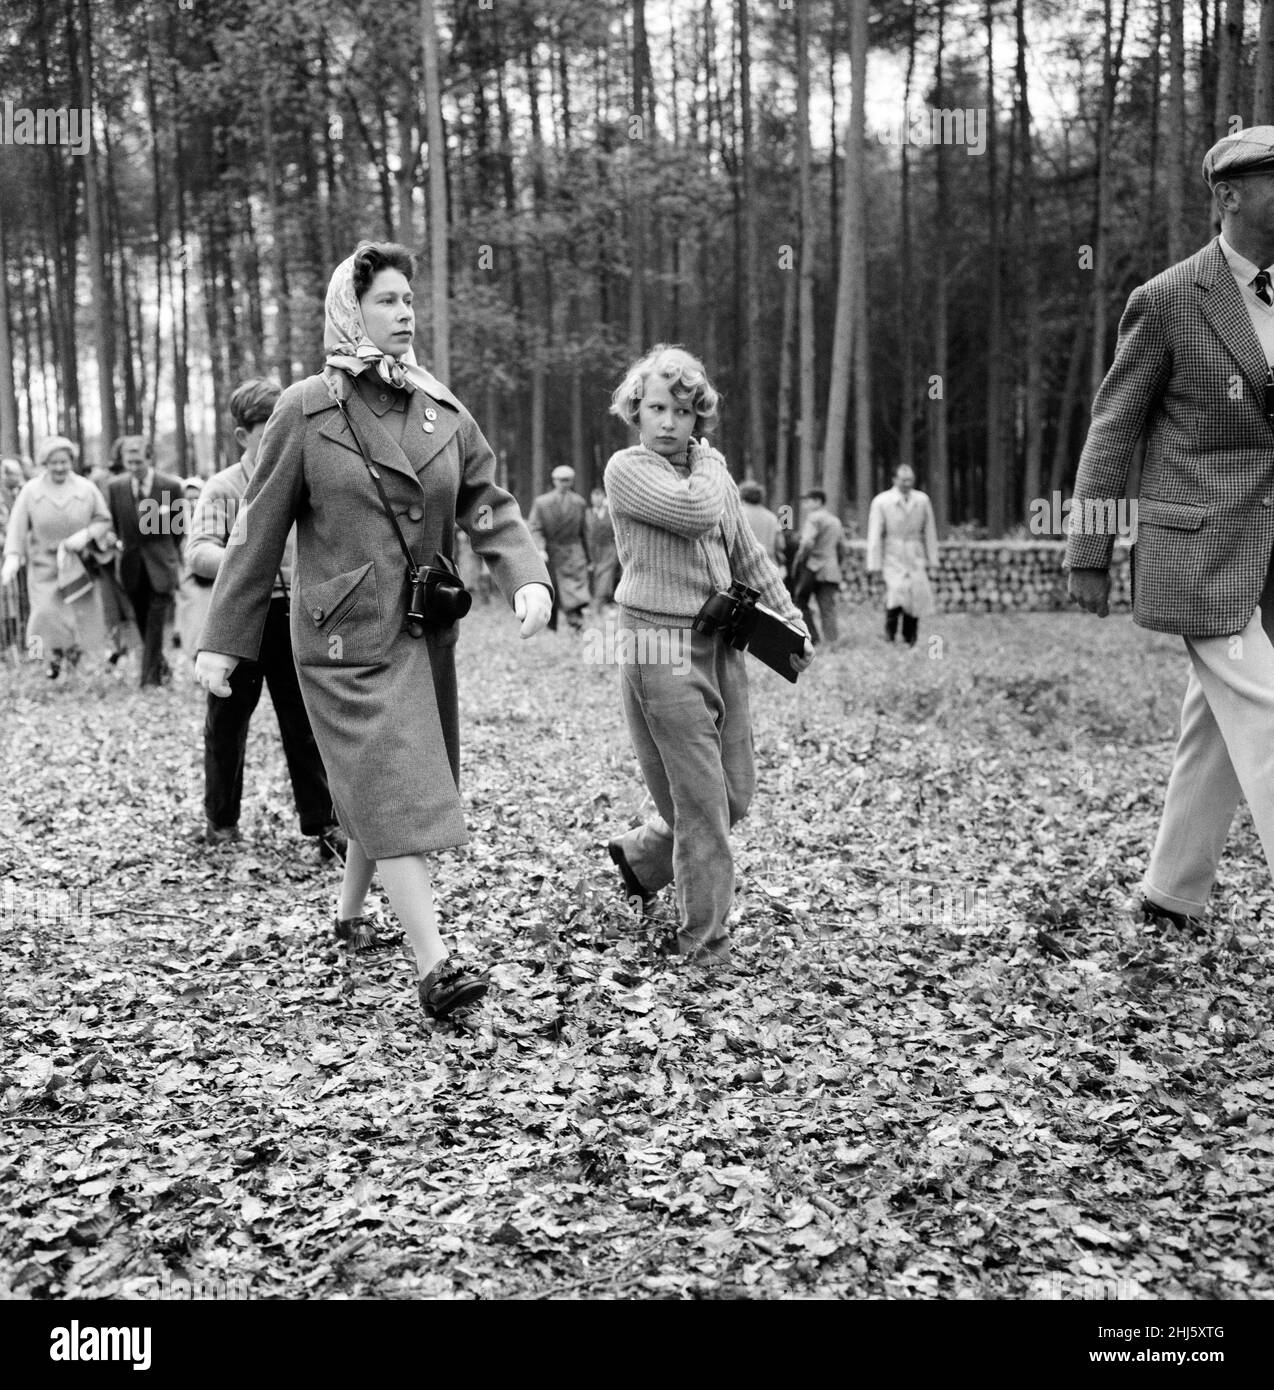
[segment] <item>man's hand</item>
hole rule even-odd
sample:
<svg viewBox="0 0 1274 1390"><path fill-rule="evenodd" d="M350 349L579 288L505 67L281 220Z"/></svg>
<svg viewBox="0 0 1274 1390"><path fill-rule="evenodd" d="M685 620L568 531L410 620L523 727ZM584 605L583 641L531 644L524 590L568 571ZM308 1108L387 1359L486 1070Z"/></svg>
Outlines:
<svg viewBox="0 0 1274 1390"><path fill-rule="evenodd" d="M195 680L213 695L222 698L228 697L232 692L229 683L229 677L239 663L240 657L207 651L200 651L197 656L195 666Z"/></svg>
<svg viewBox="0 0 1274 1390"><path fill-rule="evenodd" d="M1085 610L1103 618L1109 615L1109 595L1111 583L1109 571L1104 569L1079 568L1069 571L1068 586L1068 595Z"/></svg>
<svg viewBox="0 0 1274 1390"><path fill-rule="evenodd" d="M803 654L793 654L790 658L791 666L799 673L807 669L813 661L815 656L815 649L810 638L806 637Z"/></svg>
<svg viewBox="0 0 1274 1390"><path fill-rule="evenodd" d="M520 634L524 639L534 636L546 626L552 614L553 598L551 590L543 584L533 583L521 586L514 594L514 611L521 624Z"/></svg>

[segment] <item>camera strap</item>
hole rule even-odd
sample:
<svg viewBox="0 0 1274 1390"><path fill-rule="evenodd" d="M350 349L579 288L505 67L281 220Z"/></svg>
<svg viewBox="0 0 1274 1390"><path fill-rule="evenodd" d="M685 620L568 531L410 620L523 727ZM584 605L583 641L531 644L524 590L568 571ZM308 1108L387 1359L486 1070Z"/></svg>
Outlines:
<svg viewBox="0 0 1274 1390"><path fill-rule="evenodd" d="M343 401L337 400L336 403L355 442L376 488L387 517L392 525L409 568L409 573L414 577L421 568L412 554L387 495L379 473L376 469L367 453L348 413Z"/></svg>

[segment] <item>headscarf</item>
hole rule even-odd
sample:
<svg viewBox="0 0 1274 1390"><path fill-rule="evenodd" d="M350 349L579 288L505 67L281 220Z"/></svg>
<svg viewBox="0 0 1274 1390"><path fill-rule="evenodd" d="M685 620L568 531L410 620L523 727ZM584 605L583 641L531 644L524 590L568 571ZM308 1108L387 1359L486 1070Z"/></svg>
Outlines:
<svg viewBox="0 0 1274 1390"><path fill-rule="evenodd" d="M329 283L325 301L324 345L327 363L356 376L372 368L389 385L409 391L419 388L428 391L438 384L429 372L418 365L411 347L398 359L382 352L369 338L354 287L354 254L336 268Z"/></svg>
<svg viewBox="0 0 1274 1390"><path fill-rule="evenodd" d="M46 438L41 442L36 451L35 462L37 467L44 467L51 455L59 450L64 450L69 453L73 469L79 454L78 447L68 438L61 436L51 436Z"/></svg>

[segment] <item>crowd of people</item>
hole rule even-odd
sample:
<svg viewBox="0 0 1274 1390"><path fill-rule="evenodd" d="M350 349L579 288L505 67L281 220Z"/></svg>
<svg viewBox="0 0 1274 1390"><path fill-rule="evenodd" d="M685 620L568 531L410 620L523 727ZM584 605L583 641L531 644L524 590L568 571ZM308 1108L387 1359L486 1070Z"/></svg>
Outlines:
<svg viewBox="0 0 1274 1390"><path fill-rule="evenodd" d="M435 913L429 854L467 841L459 789L459 715L454 653L459 618L500 589L528 638L559 621L579 633L588 614L615 613L621 627L685 638L686 663L664 661L667 643L636 641L621 683L621 706L655 813L641 825L619 828L606 845L627 896L643 910L670 884L677 904L676 952L714 966L728 960L733 867L728 838L756 789L745 656L695 622L707 600L741 582L790 629L793 675L813 661L816 644L835 644L846 532L818 488L802 497L798 525L768 510L758 482L735 486L722 455L706 441L720 404L703 363L683 349L657 344L625 373L610 407L640 441L614 455L587 500L574 489L575 471L561 464L526 516L498 482L495 456L465 406L413 358L412 254L391 243L363 243L334 272L325 302L324 370L285 389L267 378L242 381L228 402L239 459L203 483L157 468L148 439L132 434L114 442L108 467L85 474L74 441L58 435L43 440L30 467L9 457L0 462L0 516L5 540L0 592L26 592L25 650L52 678L135 651L142 689L172 682L171 645L183 647L205 694L203 840L217 846L238 839L249 723L266 689L274 706L301 833L345 868L332 922L336 938L356 952L410 943L422 1008L433 1019L465 1014L487 989L481 969L451 957ZM891 584L890 630L928 591L914 583L897 602L889 572L916 562L911 528L927 504L902 477L903 519L872 509L877 561ZM398 921L395 929L367 903L377 871ZM903 636L915 642L914 612Z"/></svg>

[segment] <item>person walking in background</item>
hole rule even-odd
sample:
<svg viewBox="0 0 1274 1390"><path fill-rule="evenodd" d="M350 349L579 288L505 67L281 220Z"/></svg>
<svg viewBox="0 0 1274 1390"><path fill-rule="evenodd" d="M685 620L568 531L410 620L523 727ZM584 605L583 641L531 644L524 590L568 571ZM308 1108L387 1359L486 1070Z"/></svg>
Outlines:
<svg viewBox="0 0 1274 1390"><path fill-rule="evenodd" d="M635 660L621 664L622 703L633 746L657 815L607 843L628 895L645 905L664 886L675 882L678 915L677 950L693 961L716 963L728 959L731 950L727 919L734 893L734 869L728 833L749 809L756 781L745 655L717 636L693 630L694 621L708 598L737 580L761 592L761 601L798 628L801 622L777 570L742 517L737 490L720 453L693 437L715 422L719 398L699 360L682 349L659 344L632 366L613 394L611 411L640 433L640 442L611 456L604 474L623 574L617 593L621 626L632 630ZM815 655L807 637L803 655L791 660L802 671Z"/></svg>
<svg viewBox="0 0 1274 1390"><path fill-rule="evenodd" d="M840 565L845 553L844 531L840 520L826 508L826 493L819 489L812 489L802 496L803 523L793 565L796 577L794 597L815 643L836 641L838 636L836 603L841 579ZM818 622L816 627L811 610L811 598L817 602Z"/></svg>
<svg viewBox="0 0 1274 1390"><path fill-rule="evenodd" d="M302 691L342 827L350 838L335 924L337 937L355 951L393 942L367 913L366 895L377 870L415 954L418 1000L428 1018L460 1014L487 991L482 973L451 958L438 924L429 854L468 842L458 785L460 756L455 647L463 605L441 578L457 524L463 526L517 614L525 638L544 627L553 607L548 575L512 496L496 484L496 458L473 418L447 387L414 362L413 255L394 243L361 243L331 276L325 303L325 371L293 384L281 396L261 438L253 477L219 569L195 676L216 697L233 696L228 677L242 660L257 660L288 535L296 526L296 565L291 607L291 636ZM411 575L428 567L418 585Z"/></svg>
<svg viewBox="0 0 1274 1390"><path fill-rule="evenodd" d="M866 566L868 573L882 573L885 582L886 640L894 642L901 617L903 639L910 646L916 645L919 619L932 613L934 604L927 568L938 563L938 545L935 519L928 495L914 488L914 471L906 464L895 469L892 487L873 498L869 509Z"/></svg>
<svg viewBox="0 0 1274 1390"><path fill-rule="evenodd" d="M86 652L102 652L106 641L99 586L88 574L78 556L94 542L109 543L111 523L104 499L91 482L73 471L78 448L66 437L54 436L43 441L35 456L43 471L22 486L14 501L6 529L0 586L10 586L22 565L26 567L30 609L26 635L29 654L46 662L46 674L52 679L59 677L64 660L74 667Z"/></svg>
<svg viewBox="0 0 1274 1390"><path fill-rule="evenodd" d="M142 436L126 436L121 443L121 456L126 472L108 483L108 501L114 529L120 540L119 577L132 608L142 640L141 687L165 685L171 678L171 670L164 656L164 631L181 575L181 533L184 528L184 495L182 479L158 472L152 465L149 445Z"/></svg>
<svg viewBox="0 0 1274 1390"><path fill-rule="evenodd" d="M205 841L214 844L238 839L248 729L264 686L268 686L282 742L302 835L316 838L322 860L345 852L345 838L337 826L324 767L304 704L294 659L289 626L289 601L294 563L295 528L289 532L267 608L257 660L241 660L229 676L230 696L223 698L208 693L204 725ZM191 578L205 586L212 585L221 567L232 528L254 471L261 435L283 388L275 381L255 377L242 383L229 398L234 438L242 452L239 461L210 478L201 492L186 540L186 563Z"/></svg>
<svg viewBox="0 0 1274 1390"><path fill-rule="evenodd" d="M1095 400L1074 489L1072 516L1117 516L1139 440L1146 439L1137 506L1133 615L1138 626L1183 637L1189 665L1177 746L1156 841L1141 885L1145 927L1199 931L1238 800L1246 800L1271 873L1274 869L1274 453L1271 432L1274 410L1267 383L1274 383L1274 124L1241 130L1211 146L1202 168L1221 218L1221 233L1199 251L1133 290L1121 320L1114 358ZM1086 610L1104 618L1109 610L1112 528L1071 528L1066 550L1070 595Z"/></svg>
<svg viewBox="0 0 1274 1390"><path fill-rule="evenodd" d="M594 487L591 493L590 504L586 518L586 541L590 564L590 574L593 602L598 613L613 602L619 575L619 565L615 542L614 526L604 488Z"/></svg>
<svg viewBox="0 0 1274 1390"><path fill-rule="evenodd" d="M571 631L580 632L584 613L590 601L588 573L589 557L585 517L588 508L584 498L573 490L574 470L562 464L551 472L552 490L536 498L527 517L527 525L550 572L555 593L555 607L549 627L556 631L558 612L564 613Z"/></svg>
<svg viewBox="0 0 1274 1390"><path fill-rule="evenodd" d="M786 568L783 541L783 529L778 516L764 505L765 499L764 491L759 483L750 480L738 485L742 513L767 556L773 560L782 572Z"/></svg>

